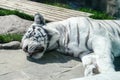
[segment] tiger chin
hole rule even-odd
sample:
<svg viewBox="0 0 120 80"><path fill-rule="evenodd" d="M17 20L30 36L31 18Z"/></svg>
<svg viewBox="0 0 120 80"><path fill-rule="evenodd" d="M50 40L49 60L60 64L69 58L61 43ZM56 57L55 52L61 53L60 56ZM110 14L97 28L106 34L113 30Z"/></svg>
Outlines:
<svg viewBox="0 0 120 80"><path fill-rule="evenodd" d="M114 57L120 56L120 21L116 20L96 20L86 17L75 17L69 18L65 20L56 22L51 22L46 24L44 19L43 16L38 13L34 15L34 20L33 24L32 24L24 35L22 39L22 47L23 51L25 51L28 57L35 59L39 59L43 56L46 51L53 50L53 49L59 52L66 54L72 55L81 59L84 67L85 69L84 74L85 76L89 76L94 75L99 73L114 72L115 72L114 64L113 63Z"/></svg>

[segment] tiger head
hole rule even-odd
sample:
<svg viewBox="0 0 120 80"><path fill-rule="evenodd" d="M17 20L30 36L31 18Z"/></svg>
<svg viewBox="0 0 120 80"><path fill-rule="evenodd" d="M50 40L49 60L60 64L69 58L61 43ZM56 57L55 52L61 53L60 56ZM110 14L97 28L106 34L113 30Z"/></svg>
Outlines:
<svg viewBox="0 0 120 80"><path fill-rule="evenodd" d="M27 56L32 58L37 59L41 58L46 50L48 41L48 38L47 33L43 27L45 25L45 21L43 17L44 16L41 16L38 12L36 15L35 13L34 19L34 23L32 24L24 35L22 39L22 47L23 51L25 51L27 55Z"/></svg>

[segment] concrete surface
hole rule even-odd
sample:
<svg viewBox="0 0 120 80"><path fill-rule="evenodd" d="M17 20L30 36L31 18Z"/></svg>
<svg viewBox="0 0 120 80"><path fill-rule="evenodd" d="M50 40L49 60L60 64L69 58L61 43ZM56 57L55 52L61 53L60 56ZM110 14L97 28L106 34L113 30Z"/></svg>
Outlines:
<svg viewBox="0 0 120 80"><path fill-rule="evenodd" d="M83 75L83 70L84 70L80 61L79 60L79 59L74 58L70 56L66 56L59 53L55 52L46 53L42 59L38 60L33 60L27 59L25 53L21 50L0 50L0 80L68 80L72 78L76 78L84 76Z"/></svg>
<svg viewBox="0 0 120 80"><path fill-rule="evenodd" d="M71 80L120 80L120 71L116 72L106 73L96 75L94 76L82 77L83 78L70 79Z"/></svg>

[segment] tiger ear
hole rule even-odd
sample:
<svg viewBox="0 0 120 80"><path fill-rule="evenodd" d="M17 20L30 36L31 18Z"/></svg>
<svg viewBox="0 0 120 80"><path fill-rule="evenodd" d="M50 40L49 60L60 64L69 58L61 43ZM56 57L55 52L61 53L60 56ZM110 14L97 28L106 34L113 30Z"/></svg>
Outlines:
<svg viewBox="0 0 120 80"><path fill-rule="evenodd" d="M37 13L36 13L34 17L34 21L36 24L45 25L45 20L43 16L41 14Z"/></svg>

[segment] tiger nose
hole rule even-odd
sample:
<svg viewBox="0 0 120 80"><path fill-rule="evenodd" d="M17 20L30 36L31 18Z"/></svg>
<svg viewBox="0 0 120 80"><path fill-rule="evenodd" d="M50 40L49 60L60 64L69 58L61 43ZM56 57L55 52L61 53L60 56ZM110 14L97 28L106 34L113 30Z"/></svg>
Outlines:
<svg viewBox="0 0 120 80"><path fill-rule="evenodd" d="M44 47L37 47L36 49L35 47L35 52L43 52L44 51Z"/></svg>
<svg viewBox="0 0 120 80"><path fill-rule="evenodd" d="M28 46L27 46L23 48L23 51L28 52Z"/></svg>

